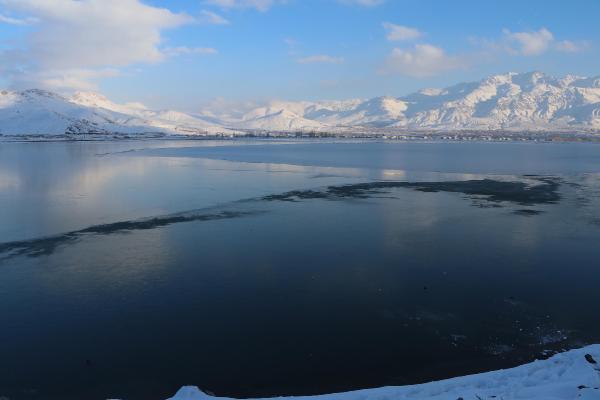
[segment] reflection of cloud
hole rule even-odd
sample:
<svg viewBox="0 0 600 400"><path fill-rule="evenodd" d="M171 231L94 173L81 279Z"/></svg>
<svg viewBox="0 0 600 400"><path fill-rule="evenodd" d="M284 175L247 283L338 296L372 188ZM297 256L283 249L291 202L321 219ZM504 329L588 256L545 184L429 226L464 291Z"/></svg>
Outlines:
<svg viewBox="0 0 600 400"><path fill-rule="evenodd" d="M402 170L389 170L385 169L381 171L381 175L382 179L385 179L392 178L395 180L401 180L405 179L407 175L406 171Z"/></svg>
<svg viewBox="0 0 600 400"><path fill-rule="evenodd" d="M541 231L544 227L546 225L540 217L531 217L516 215L513 216L508 214L503 218L508 218L513 217L512 220L513 223L509 225L505 225L505 231L510 239L511 245L515 248L534 250L539 244L542 239Z"/></svg>
<svg viewBox="0 0 600 400"><path fill-rule="evenodd" d="M411 251L418 246L415 241L432 234L436 228L436 224L440 221L441 216L449 209L446 198L438 193L433 194L418 192L406 189L396 189L393 193L396 199L381 202L382 239L384 245L393 251L402 253Z"/></svg>
<svg viewBox="0 0 600 400"><path fill-rule="evenodd" d="M287 173L306 174L309 178L344 177L352 178L357 177L362 177L366 175L368 171L359 168L337 167L326 167L294 164L272 163L245 162L229 161L213 159L202 159L202 166L209 168L214 168L219 167L219 169L234 171L240 170L238 166L243 165L243 170L248 171L276 173ZM315 182L307 182L307 184L313 185Z"/></svg>
<svg viewBox="0 0 600 400"><path fill-rule="evenodd" d="M135 296L136 292L147 290L148 282L156 281L158 277L166 272L170 265L168 261L169 250L167 237L168 231L159 229L131 234L96 237L91 237L77 243L61 252L40 261L44 265L52 265L51 273L40 272L37 277L49 292L54 292L62 296L66 294L79 295L84 287L87 296L93 291L122 296Z"/></svg>
<svg viewBox="0 0 600 400"><path fill-rule="evenodd" d="M112 162L108 163L104 162L100 163L90 163L86 165L76 174L72 178L69 186L74 189L74 193L81 193L85 195L99 193L116 178L122 178L128 176L139 177L143 176L147 173L145 160L141 158L131 157L121 157Z"/></svg>
<svg viewBox="0 0 600 400"><path fill-rule="evenodd" d="M4 189L12 190L10 189L15 190L19 188L20 186L20 182L19 178L15 175L0 171L0 190L6 190Z"/></svg>

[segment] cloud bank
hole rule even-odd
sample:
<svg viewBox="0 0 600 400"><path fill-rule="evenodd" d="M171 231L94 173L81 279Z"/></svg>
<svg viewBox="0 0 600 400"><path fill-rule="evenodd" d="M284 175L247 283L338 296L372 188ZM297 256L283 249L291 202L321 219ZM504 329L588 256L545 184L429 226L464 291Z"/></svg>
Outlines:
<svg viewBox="0 0 600 400"><path fill-rule="evenodd" d="M301 64L338 64L343 63L344 59L340 57L336 57L328 55L313 55L298 59L297 62Z"/></svg>
<svg viewBox="0 0 600 400"><path fill-rule="evenodd" d="M387 32L386 38L390 41L403 41L414 40L419 38L423 36L423 33L417 29L405 26L393 24L394 23L384 22L382 25Z"/></svg>
<svg viewBox="0 0 600 400"><path fill-rule="evenodd" d="M413 48L407 49L394 48L388 57L381 71L383 73L392 73L410 76L420 78L433 76L446 71L463 67L465 63L457 57L448 55L442 48L427 44L416 44Z"/></svg>
<svg viewBox="0 0 600 400"><path fill-rule="evenodd" d="M1 72L11 79L13 86L22 87L34 86L61 90L70 89L93 89L98 79L119 74L119 68L142 63L158 63L174 52L161 49L161 32L166 29L175 28L195 21L189 15L147 5L135 0L0 0L1 7L24 16L22 20L35 22L19 47L0 53Z"/></svg>
<svg viewBox="0 0 600 400"><path fill-rule="evenodd" d="M262 12L266 11L279 1L275 0L207 0L205 4L216 6L224 9L228 9L239 8L237 9L250 8L255 9Z"/></svg>

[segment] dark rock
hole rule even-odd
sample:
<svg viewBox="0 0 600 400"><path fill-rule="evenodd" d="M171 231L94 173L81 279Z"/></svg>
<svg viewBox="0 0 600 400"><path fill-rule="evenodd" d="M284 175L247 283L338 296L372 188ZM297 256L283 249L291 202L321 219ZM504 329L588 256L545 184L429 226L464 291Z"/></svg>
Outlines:
<svg viewBox="0 0 600 400"><path fill-rule="evenodd" d="M597 362L590 354L586 354L585 357L586 361L591 364L597 364Z"/></svg>

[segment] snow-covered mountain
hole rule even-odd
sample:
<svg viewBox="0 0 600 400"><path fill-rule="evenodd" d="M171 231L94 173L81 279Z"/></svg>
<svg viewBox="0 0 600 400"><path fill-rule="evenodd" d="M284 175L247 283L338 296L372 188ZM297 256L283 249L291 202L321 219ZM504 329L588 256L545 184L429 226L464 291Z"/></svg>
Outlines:
<svg viewBox="0 0 600 400"><path fill-rule="evenodd" d="M245 130L280 131L331 131L359 129L436 130L447 131L470 130L541 130L600 131L600 77L588 78L569 75L557 78L538 72L495 75L477 82L463 83L444 89L427 89L402 97L379 97L367 100L274 102L239 113L217 112L202 109L195 115L174 111L153 111L138 103L117 104L98 94L81 92L66 96L35 89L17 92L0 91L0 135L86 133L117 133L212 134L221 133L230 134Z"/></svg>
<svg viewBox="0 0 600 400"><path fill-rule="evenodd" d="M173 134L203 134L232 133L232 131L221 126L210 123L200 118L174 111L151 111L139 103L115 104L100 94L79 92L68 97L47 91L35 89L21 91L0 91L0 135L53 135L91 133L104 134L108 133L129 134L154 133Z"/></svg>
<svg viewBox="0 0 600 400"><path fill-rule="evenodd" d="M600 130L600 77L586 78L571 76L556 78L537 72L520 74L512 73L491 76L479 82L463 83L444 89L427 89L402 97L379 97L363 101L359 100L320 102L274 102L266 106L252 110L238 121L223 121L224 125L269 130L327 130L336 127L354 127L391 128L420 130Z"/></svg>

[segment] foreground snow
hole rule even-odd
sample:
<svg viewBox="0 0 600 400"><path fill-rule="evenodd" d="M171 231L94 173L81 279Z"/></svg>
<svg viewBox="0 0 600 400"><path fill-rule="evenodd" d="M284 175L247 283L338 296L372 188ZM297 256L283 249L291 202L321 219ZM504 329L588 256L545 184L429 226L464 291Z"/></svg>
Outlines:
<svg viewBox="0 0 600 400"><path fill-rule="evenodd" d="M600 364L594 364L595 360L600 362L600 345L593 345L584 348L570 351L556 355L547 360L537 361L515 368L461 377L418 385L360 390L351 392L290 398L296 400L436 400L468 400L501 399L505 400L518 399L543 400L591 399L600 400ZM197 388L192 386L181 388L176 395L168 400L209 400L214 398L204 393Z"/></svg>

